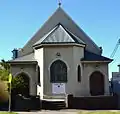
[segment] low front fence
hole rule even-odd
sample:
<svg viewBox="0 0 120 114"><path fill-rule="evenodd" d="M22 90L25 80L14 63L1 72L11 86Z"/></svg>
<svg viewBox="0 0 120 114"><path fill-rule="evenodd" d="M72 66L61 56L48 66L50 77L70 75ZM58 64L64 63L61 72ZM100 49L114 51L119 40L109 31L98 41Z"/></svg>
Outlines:
<svg viewBox="0 0 120 114"><path fill-rule="evenodd" d="M36 110L40 110L41 109L40 98L36 96L24 97L25 96L16 95L18 96L14 96L12 99L12 104L11 109L15 111L25 111Z"/></svg>
<svg viewBox="0 0 120 114"><path fill-rule="evenodd" d="M0 101L0 111L8 111L9 106L9 102L7 100L6 102Z"/></svg>
<svg viewBox="0 0 120 114"><path fill-rule="evenodd" d="M106 110L111 109L115 110L113 109L118 109L118 97L116 96L99 96L85 97L74 97L73 95L69 95L68 94L66 103L68 108L71 109L84 109L93 110L91 109L95 110L93 109L100 110Z"/></svg>

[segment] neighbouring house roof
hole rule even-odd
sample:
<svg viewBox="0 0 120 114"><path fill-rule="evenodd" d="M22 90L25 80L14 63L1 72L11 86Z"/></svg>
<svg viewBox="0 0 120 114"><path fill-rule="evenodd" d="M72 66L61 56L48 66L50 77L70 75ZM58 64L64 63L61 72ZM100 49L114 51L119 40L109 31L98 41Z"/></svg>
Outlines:
<svg viewBox="0 0 120 114"><path fill-rule="evenodd" d="M47 34L57 25L60 23L72 33L76 36L86 44L86 49L94 53L99 54L100 54L100 50L98 46L95 44L93 40L91 40L91 38L87 35L86 34L68 15L60 6L51 17L50 15L50 17L40 29L36 33L28 42L22 49L21 52L20 50L18 55L21 56L25 55L29 53L33 52L33 45L41 39ZM25 51L22 51L23 50Z"/></svg>
<svg viewBox="0 0 120 114"><path fill-rule="evenodd" d="M30 53L30 54L20 57L17 58L12 60L8 61L8 63L13 63L22 62L26 62L24 63L29 62L36 62L35 58L34 57L34 53Z"/></svg>
<svg viewBox="0 0 120 114"><path fill-rule="evenodd" d="M112 60L112 59L99 55L93 53L85 50L84 53L84 58L80 60L83 61L105 61L108 62L106 61L111 62Z"/></svg>
<svg viewBox="0 0 120 114"><path fill-rule="evenodd" d="M34 44L34 46L41 44L53 44L57 43L57 44L61 43L65 44L63 43L75 43L85 45L85 43L79 38L72 33L61 25L62 24L59 24L53 28L49 33L42 37L39 41Z"/></svg>

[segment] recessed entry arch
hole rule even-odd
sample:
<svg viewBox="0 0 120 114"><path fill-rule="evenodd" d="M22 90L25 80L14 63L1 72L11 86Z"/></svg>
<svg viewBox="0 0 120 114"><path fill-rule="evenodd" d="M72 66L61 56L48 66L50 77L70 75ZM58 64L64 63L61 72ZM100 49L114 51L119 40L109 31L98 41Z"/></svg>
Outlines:
<svg viewBox="0 0 120 114"><path fill-rule="evenodd" d="M105 84L104 79L104 75L99 71L95 71L90 75L89 80L90 93L92 96L103 95L104 95L104 82Z"/></svg>
<svg viewBox="0 0 120 114"><path fill-rule="evenodd" d="M17 81L21 81L21 80L23 81L19 83L21 83L21 86L17 86L14 90L14 92L13 90L14 94L21 94L25 96L29 96L30 94L30 75L28 73L24 72L19 72L15 74L13 78L17 78Z"/></svg>

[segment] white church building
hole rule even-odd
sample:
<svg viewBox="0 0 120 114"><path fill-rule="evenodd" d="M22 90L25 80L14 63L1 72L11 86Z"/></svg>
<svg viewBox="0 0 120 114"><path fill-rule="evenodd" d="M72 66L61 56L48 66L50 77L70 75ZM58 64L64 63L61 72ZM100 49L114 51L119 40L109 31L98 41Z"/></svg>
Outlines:
<svg viewBox="0 0 120 114"><path fill-rule="evenodd" d="M39 95L43 99L64 99L66 95L71 94L75 96L88 96L105 95L109 95L109 88L108 69L108 65L112 60L106 57L102 56L102 48L96 45L92 40L69 16L60 6L54 13L43 25L38 31L28 42L22 49L13 51L14 55L14 59L9 61L11 68L11 72L14 78L19 75L22 74L27 77L29 82L27 90L29 95Z"/></svg>

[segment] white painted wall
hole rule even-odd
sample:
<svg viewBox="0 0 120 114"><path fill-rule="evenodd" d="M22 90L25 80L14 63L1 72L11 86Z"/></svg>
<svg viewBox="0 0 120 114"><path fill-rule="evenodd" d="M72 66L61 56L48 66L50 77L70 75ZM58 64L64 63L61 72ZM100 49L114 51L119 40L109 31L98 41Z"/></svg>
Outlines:
<svg viewBox="0 0 120 114"><path fill-rule="evenodd" d="M37 85L37 95L40 95L41 98L43 98L43 81L44 71L43 73L44 69L44 60L43 56L44 52L43 53L44 49L42 48L35 50L35 58L38 63L38 64L40 68L40 82L41 86Z"/></svg>

